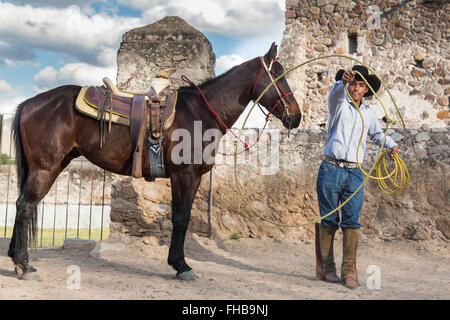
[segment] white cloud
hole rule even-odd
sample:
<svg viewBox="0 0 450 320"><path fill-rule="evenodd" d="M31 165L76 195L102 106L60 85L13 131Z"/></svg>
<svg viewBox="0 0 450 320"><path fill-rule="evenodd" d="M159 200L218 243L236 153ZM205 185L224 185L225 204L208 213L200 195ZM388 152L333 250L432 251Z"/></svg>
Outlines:
<svg viewBox="0 0 450 320"><path fill-rule="evenodd" d="M41 0L38 7L35 1L17 0L6 2L0 0L0 63L12 67L36 62L35 49L41 49L57 53L79 62L67 64L61 67L49 66L39 71L34 77L36 91L40 91L64 84L77 84L81 85L100 84L103 77L107 76L114 80L116 76L116 54L123 33L133 28L153 23L167 16L178 15L203 33L216 33L231 37L245 38L244 47L238 47L233 55L222 56L217 59L217 69L228 70L233 66L255 56L264 54L272 41L280 41L284 27L284 12L285 0L191 0L187 1L169 0L117 0L118 3L142 10L142 18L118 16L109 12L95 13L89 5L94 2L105 2L105 6L112 6L103 0L80 0L76 2L67 0ZM0 97L0 108L5 105L10 107L17 105L19 99ZM66 7L73 2L77 4Z"/></svg>
<svg viewBox="0 0 450 320"><path fill-rule="evenodd" d="M0 114L5 114L13 113L19 103L20 103L26 99L25 97L18 93L18 91L10 85L6 80L0 79Z"/></svg>
<svg viewBox="0 0 450 320"><path fill-rule="evenodd" d="M75 4L80 7L84 13L93 13L93 9L89 6L93 3L98 2L106 2L106 0L77 0L76 3L72 0L40 0L38 4L42 6L48 6L56 8L64 8ZM22 4L29 4L31 2L28 0L12 0L8 2Z"/></svg>
<svg viewBox="0 0 450 320"><path fill-rule="evenodd" d="M14 90L10 84L4 80L0 80L0 93L5 94L9 94L13 92L14 92Z"/></svg>
<svg viewBox="0 0 450 320"><path fill-rule="evenodd" d="M0 95L0 114L8 114L13 113L18 105L25 100L26 100L26 97L19 95L11 97L5 97Z"/></svg>
<svg viewBox="0 0 450 320"><path fill-rule="evenodd" d="M237 65L238 65L246 61L245 59L238 55L233 54L231 55L223 55L216 59L216 70L218 70L218 74L220 72L226 71Z"/></svg>
<svg viewBox="0 0 450 320"><path fill-rule="evenodd" d="M141 20L137 18L110 16L103 13L91 15L82 12L78 6L73 5L63 8L23 6L0 2L0 59L9 59L9 61L29 61L36 58L35 49L42 49L61 53L79 61L102 66L108 65L102 58L105 49L117 50L122 34L130 29L141 25Z"/></svg>
<svg viewBox="0 0 450 320"><path fill-rule="evenodd" d="M177 15L183 18L190 24L204 33L211 32L231 36L245 37L247 42L256 37L277 40L281 38L284 27L284 0L232 0L228 1L216 0L192 0L188 1L168 0L118 0L119 3L143 10L143 18L132 18L102 13L90 15L82 11L78 5L82 7L101 0L79 0L77 4L66 7L71 1L46 0L38 4L46 4L52 7L34 7L24 0L16 0L15 3L27 3L27 5L18 5L0 1L0 63L10 66L25 61L29 62L36 59L35 50L40 49L57 52L81 62L105 67L113 64L112 53L117 51L123 33L135 27L141 26L152 23L168 15ZM253 54L249 57L241 52L235 52L245 58L252 58ZM263 54L258 51L258 55Z"/></svg>
<svg viewBox="0 0 450 320"><path fill-rule="evenodd" d="M143 20L149 22L153 22L167 16L179 16L185 20L194 27L203 32L208 32L221 34L229 36L235 36L248 38L263 33L269 36L283 32L284 28L284 0L230 0L226 1L220 0L191 0L187 1L171 0L118 0L119 3L143 10Z"/></svg>
<svg viewBox="0 0 450 320"><path fill-rule="evenodd" d="M17 64L13 61L9 59L5 58L3 58L0 63L1 64L3 64L9 67L15 67Z"/></svg>
<svg viewBox="0 0 450 320"><path fill-rule="evenodd" d="M115 67L98 67L83 63L69 63L58 69L51 66L45 68L41 70L33 77L36 84L35 91L40 92L62 85L72 84L81 86L90 85L101 85L103 77L108 77L114 81L115 81L117 71Z"/></svg>

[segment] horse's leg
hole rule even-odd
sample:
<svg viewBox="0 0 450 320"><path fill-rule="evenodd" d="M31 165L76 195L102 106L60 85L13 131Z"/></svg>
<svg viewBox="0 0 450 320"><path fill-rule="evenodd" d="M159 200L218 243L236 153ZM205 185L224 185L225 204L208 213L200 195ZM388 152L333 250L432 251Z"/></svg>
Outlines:
<svg viewBox="0 0 450 320"><path fill-rule="evenodd" d="M29 173L20 195L16 203L16 216L10 245L8 253L16 267L15 268L19 278L27 280L30 279L38 280L39 277L35 268L29 264L27 246L29 225L32 220L37 218L37 205L44 197L47 194L61 170L54 171L42 170L29 172Z"/></svg>
<svg viewBox="0 0 450 320"><path fill-rule="evenodd" d="M194 199L201 181L201 177L195 177L188 175L180 175L171 179L172 191L172 220L173 228L169 253L168 262L177 272L177 278L183 280L193 280L197 278L191 267L189 267L185 261L184 254L184 242L190 218L191 210Z"/></svg>

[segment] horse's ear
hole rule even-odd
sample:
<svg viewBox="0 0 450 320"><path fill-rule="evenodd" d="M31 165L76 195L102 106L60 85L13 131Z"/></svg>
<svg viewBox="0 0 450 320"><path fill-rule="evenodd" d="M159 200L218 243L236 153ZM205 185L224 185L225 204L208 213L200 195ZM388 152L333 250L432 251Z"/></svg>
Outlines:
<svg viewBox="0 0 450 320"><path fill-rule="evenodd" d="M273 42L268 52L265 54L264 58L265 62L269 64L269 63L277 57L277 45Z"/></svg>

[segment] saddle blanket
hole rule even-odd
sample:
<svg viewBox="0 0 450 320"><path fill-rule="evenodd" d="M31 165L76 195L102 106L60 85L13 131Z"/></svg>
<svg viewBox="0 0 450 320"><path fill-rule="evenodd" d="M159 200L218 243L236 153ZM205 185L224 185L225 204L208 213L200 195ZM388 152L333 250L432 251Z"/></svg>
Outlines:
<svg viewBox="0 0 450 320"><path fill-rule="evenodd" d="M139 95L137 94L132 94L130 98L125 97L112 94L112 99L115 99L111 116L111 122L119 125L130 126L131 120L131 109L132 95ZM88 99L89 93L88 91L94 91L88 86L81 88L76 100L75 107L81 113L93 118L98 119L99 117L99 111L101 107L98 103L94 103L92 99ZM167 103L170 103L166 107L167 110L161 110L161 112L166 111L170 113L170 114L165 115L163 130L167 130L172 125L175 114L175 108L178 96L178 91L175 91L172 95L167 97ZM108 122L110 118L110 111L108 106L105 111L106 113L105 118ZM146 96L146 102L150 99Z"/></svg>

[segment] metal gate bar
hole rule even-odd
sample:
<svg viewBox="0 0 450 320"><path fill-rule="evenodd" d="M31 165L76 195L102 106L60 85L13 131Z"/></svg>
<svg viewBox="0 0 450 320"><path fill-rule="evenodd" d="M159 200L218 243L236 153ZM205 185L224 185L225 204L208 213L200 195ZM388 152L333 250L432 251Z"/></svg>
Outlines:
<svg viewBox="0 0 450 320"><path fill-rule="evenodd" d="M11 164L9 160L8 163L8 167L7 186L6 207L5 216L5 226L4 237L6 237L7 227L7 219L8 215L9 199L10 182ZM11 159L12 147L12 132L11 130L10 137L9 156ZM1 154L1 150L0 152Z"/></svg>
<svg viewBox="0 0 450 320"><path fill-rule="evenodd" d="M94 168L86 167L87 160L75 159L59 177L63 182L56 179L51 189L46 196L36 207L41 221L38 222L37 241L34 248L41 248L62 245L61 241L71 236L76 228L76 237L80 238L104 240L109 233L108 227L105 223L105 208L110 203L105 199L106 185L111 177L105 170L99 171ZM4 214L0 222L0 233L0 237L11 237L15 211L16 191L12 185L15 180L15 170L10 166L14 165L13 158L14 138L11 132L9 139L9 153L6 158L12 160L2 167L1 173L3 177L0 201L1 206L0 215ZM3 150L8 141L3 141L7 136L6 131L13 118L0 113L0 153L8 153L8 150ZM79 187L70 185L77 182L71 181L71 174L75 169L79 174ZM86 192L89 187L84 180L90 181L90 193L83 196L83 188ZM66 182L66 197L57 189L63 187ZM94 188L100 188L100 182L102 190L101 197ZM89 217L85 215L89 204ZM62 177L67 174L67 182Z"/></svg>

